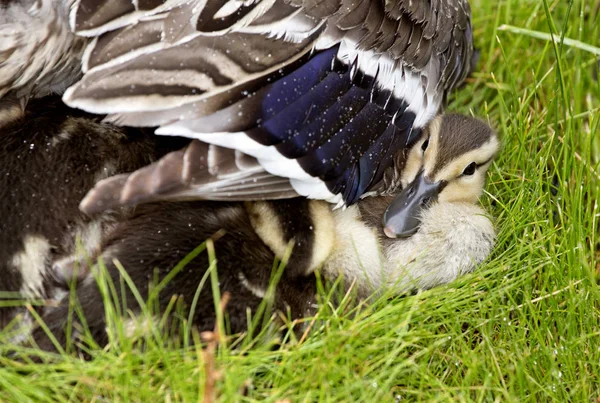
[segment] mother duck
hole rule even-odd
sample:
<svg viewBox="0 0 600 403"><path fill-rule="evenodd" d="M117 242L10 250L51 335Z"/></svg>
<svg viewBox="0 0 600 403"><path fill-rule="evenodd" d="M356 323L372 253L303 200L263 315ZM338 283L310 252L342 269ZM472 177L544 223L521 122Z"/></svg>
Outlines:
<svg viewBox="0 0 600 403"><path fill-rule="evenodd" d="M81 208L90 214L110 207L147 201L187 199L242 200L278 199L300 195L348 206L367 194L389 194L397 191L408 153L429 121L439 112L448 92L457 86L469 73L473 52L469 4L464 0L93 0L22 0L8 3L0 20L0 94L11 92L22 99L68 87L62 100L68 105L107 116L108 121L122 125L158 127L157 134L185 136L236 150L236 158L207 175L194 176L204 167L220 165L197 157L187 150L153 167L152 175L126 175L101 181L82 203ZM399 234L395 223L407 213L396 208L384 217L388 235Z"/></svg>

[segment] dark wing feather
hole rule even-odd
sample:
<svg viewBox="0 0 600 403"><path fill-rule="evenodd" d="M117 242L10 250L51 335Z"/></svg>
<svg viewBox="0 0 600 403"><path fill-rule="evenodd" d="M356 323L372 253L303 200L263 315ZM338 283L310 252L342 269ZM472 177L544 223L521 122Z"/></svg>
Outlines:
<svg viewBox="0 0 600 403"><path fill-rule="evenodd" d="M160 160L130 174L122 174L102 180L87 194L80 204L80 209L87 214L95 214L108 209L155 201L197 199L224 200L258 200L296 197L297 194L286 179L268 174L255 159L234 150L210 145L197 141L192 141L185 149L167 154Z"/></svg>
<svg viewBox="0 0 600 403"><path fill-rule="evenodd" d="M74 31L80 35L92 37L98 36L106 32L112 31L123 27L132 26L140 21L164 12L169 11L187 2L184 0L143 0L139 1L127 0L77 0L74 5L71 14L71 25Z"/></svg>
<svg viewBox="0 0 600 403"><path fill-rule="evenodd" d="M122 203L171 197L194 197L219 199L289 197L292 188L297 194L351 204L371 189L381 190L379 183L399 152L412 144L425 124L437 113L447 92L458 85L468 72L472 54L470 11L467 0L252 0L173 0L137 2L126 0L106 0L93 9L94 0L81 0L73 11L76 31L96 37L85 54L83 79L65 94L66 103L97 113L109 113L110 122L138 126L160 126L159 135L182 135L235 150L248 156L263 169L260 186L223 182L223 191L208 192L201 182L180 180L181 172L155 165L142 173L101 185L117 194L120 183ZM163 166L182 161L181 154L174 154ZM210 175L201 180L214 183ZM107 5L114 16L108 19ZM205 169L200 160L198 169Z"/></svg>
<svg viewBox="0 0 600 403"><path fill-rule="evenodd" d="M200 36L189 41L152 51L146 51L112 67L106 67L98 69L91 68L78 85L70 88L66 95L66 99L77 99L77 105L87 110L109 112L133 112L171 108L195 101L201 101L227 91L232 99L240 98L239 92L247 90L246 85L251 85L253 80L257 78L261 79L266 75L275 74L292 61L310 50L311 39L297 44L291 44L251 34L233 33L225 36L213 37Z"/></svg>

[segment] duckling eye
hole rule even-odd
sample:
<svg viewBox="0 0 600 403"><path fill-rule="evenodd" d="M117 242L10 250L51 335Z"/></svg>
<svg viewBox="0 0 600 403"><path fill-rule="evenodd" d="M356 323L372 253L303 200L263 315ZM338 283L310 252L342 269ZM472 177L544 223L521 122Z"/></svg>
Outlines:
<svg viewBox="0 0 600 403"><path fill-rule="evenodd" d="M429 138L422 144L421 149L422 147L422 151L425 151L427 149L429 142Z"/></svg>
<svg viewBox="0 0 600 403"><path fill-rule="evenodd" d="M469 176L474 174L477 166L475 162L471 162L465 169L464 168L463 175L469 175Z"/></svg>

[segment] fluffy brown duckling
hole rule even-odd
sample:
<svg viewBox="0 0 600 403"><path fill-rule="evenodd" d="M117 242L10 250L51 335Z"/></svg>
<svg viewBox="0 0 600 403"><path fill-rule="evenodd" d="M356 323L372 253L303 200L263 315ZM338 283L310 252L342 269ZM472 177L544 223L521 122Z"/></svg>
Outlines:
<svg viewBox="0 0 600 403"><path fill-rule="evenodd" d="M31 101L24 113L16 103L5 98L0 103L0 131L2 138L0 145L0 214L2 221L0 235L0 289L3 299L14 300L20 297L43 302L55 298L59 289L54 286L54 264L74 260L77 238L81 239L83 248L90 256L96 253L107 230L125 216L120 212L108 212L91 219L79 211L78 202L98 180L122 172L128 172L155 160L183 143L178 140L165 141L141 130L129 131L102 124L101 119L66 107L57 96ZM16 315L25 312L23 308L11 307L9 303L0 308L0 329L14 320ZM25 319L14 323L20 325L32 322L28 314Z"/></svg>
<svg viewBox="0 0 600 403"><path fill-rule="evenodd" d="M5 247L1 256L5 275L0 283L3 290L17 292L27 299L55 300L39 309L43 319L61 343L66 344L65 327L68 309L65 280L76 267L82 275L76 292L92 334L100 344L107 343L105 313L100 292L82 256L75 251L75 238L81 238L85 251L93 261L101 257L113 281L118 283L120 274L113 260L121 262L144 299L148 296L150 284L155 274L161 279L183 258L206 239L223 230L224 234L215 243L221 292L227 291L232 295L227 310L230 332L241 332L247 328L247 309L255 312L267 290L275 257L283 258L288 244L293 243L291 256L276 289L274 305L277 310L288 311L292 319L302 318L313 309L316 289L315 270L321 270L325 278L335 280L341 273L349 284L355 281L360 298L389 285L397 292L443 284L473 269L490 253L495 230L475 202L484 185L485 173L499 145L494 132L478 120L451 115L438 119L411 150L402 179L403 184L413 183L420 176L440 183L437 196L430 192L431 204L418 203L405 214L414 234L404 239L391 239L384 234L380 221L394 196L365 198L350 208L334 209L326 202L300 198L272 201L246 202L193 201L172 203L156 202L88 217L77 211L78 202L96 181L107 176L135 170L182 146L175 138L166 144L159 138L136 130L126 131L99 122L98 118L68 109L54 99L43 99L30 104L26 117L18 118L2 128L5 139L0 155L3 183L4 216L11 217L2 236ZM207 255L200 254L169 282L161 294L160 303L164 308L174 294L181 295L184 305L189 304L208 265ZM200 330L213 329L215 314L211 290L207 286L200 294L194 321ZM44 349L54 349L42 328L33 331L34 340ZM235 161L236 153L229 150L215 150L219 161ZM24 309L5 309L2 313L3 326ZM129 292L124 297L134 305L129 307L136 312L135 298ZM32 324L31 318L26 314L25 325ZM475 162L475 171L464 170Z"/></svg>
<svg viewBox="0 0 600 403"><path fill-rule="evenodd" d="M313 259L306 271L321 269L326 278L333 279L343 275L347 284L355 283L360 297L365 297L376 291L391 287L396 293L417 289L426 289L447 283L475 269L491 252L495 239L495 229L484 209L476 204L484 188L487 171L500 148L499 137L489 126L478 120L460 115L448 114L435 119L409 153L406 166L401 175L402 190L399 195L386 197L365 197L354 206L343 209L328 209L324 206L316 207L324 202L312 201L313 211L321 211L315 221L321 224L314 228L320 259ZM285 238L278 237L278 225L272 220L262 220L255 224L256 231L278 256L282 256ZM395 220L387 220L386 213L394 211ZM262 209L268 210L268 205L262 203Z"/></svg>
<svg viewBox="0 0 600 403"><path fill-rule="evenodd" d="M56 96L31 100L24 114L13 102L4 102L0 107L3 142L0 146L0 194L3 229L0 233L0 291L7 299L31 301L61 342L66 343L64 329L68 307L68 276L80 276L77 292L89 326L99 343L106 343L103 303L86 262L103 257L112 280L118 283L119 273L112 259L122 263L144 297L148 297L148 288L156 270L161 279L185 256L216 233L225 230L225 234L218 241L219 275L222 290L230 292L232 297L227 307L232 332L240 332L246 328L246 308L256 310L262 299L256 291L267 286L275 256L254 231L243 203L209 202L153 203L133 208L118 209L89 217L81 212L78 206L85 193L102 178L138 169L183 146L188 140L161 138L139 129L129 130L102 123L102 118L67 108ZM297 279L286 276L279 282L275 308L283 311L290 309L295 318L302 316L313 300L315 284L312 277ZM208 265L208 257L204 254L191 261L164 291L161 306L165 307L173 294L183 294L185 303L189 304ZM25 338L35 321L22 304L16 303L14 307L0 307L0 327L5 329L7 337L16 342ZM215 315L210 288L201 293L195 322L200 329L212 329ZM34 338L44 350L54 348L39 327L34 332ZM300 211L303 200L284 201L287 211ZM84 250L78 252L78 240Z"/></svg>

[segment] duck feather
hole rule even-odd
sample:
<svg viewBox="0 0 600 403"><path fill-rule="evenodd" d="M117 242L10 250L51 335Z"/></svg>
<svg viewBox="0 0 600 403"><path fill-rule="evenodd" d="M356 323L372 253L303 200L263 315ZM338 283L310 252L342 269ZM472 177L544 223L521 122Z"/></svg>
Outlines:
<svg viewBox="0 0 600 403"><path fill-rule="evenodd" d="M439 112L447 92L456 87L468 73L473 52L469 5L466 0L155 0L41 0L35 3L57 15L38 21L55 24L64 47L49 47L57 56L45 55L51 62L23 71L9 71L7 66L0 66L1 76L9 78L0 85L0 95L19 87L35 95L30 82L48 89L47 77L68 86L79 78L72 66L80 66L84 76L65 92L63 99L68 105L106 116L107 122L135 126L158 127L158 135L183 135L250 155L270 174L278 176L272 183L286 182L298 194L350 205L368 191L379 188L386 169L396 169L394 155L411 146L421 129ZM199 185L183 190L181 177L177 186L162 186L189 197ZM4 40L0 42L6 59L17 49ZM265 197L287 195L288 190L265 193ZM183 166L162 177L174 179ZM147 175L133 175L124 184L134 179L149 180ZM236 188L228 188L230 197L237 199ZM68 72L59 80L50 72ZM28 40L33 50L42 41ZM111 183L112 192L126 191ZM141 184L136 189L159 189ZM21 11L29 0L19 1ZM140 199L154 200L152 193ZM238 190L247 197L247 188ZM198 192L198 198L211 197Z"/></svg>
<svg viewBox="0 0 600 403"><path fill-rule="evenodd" d="M298 196L288 179L269 174L256 159L238 151L194 140L183 150L171 152L158 161L129 174L121 174L99 181L80 203L80 210L89 215L93 215L117 207L159 201L199 199L242 201L247 200L285 199Z"/></svg>
<svg viewBox="0 0 600 403"><path fill-rule="evenodd" d="M80 74L79 67L81 57L86 41L71 34L67 24L67 12L70 0L59 2L24 0L0 4L0 98L10 92L19 98L26 100L32 96L42 96L55 92L62 92L77 80Z"/></svg>

